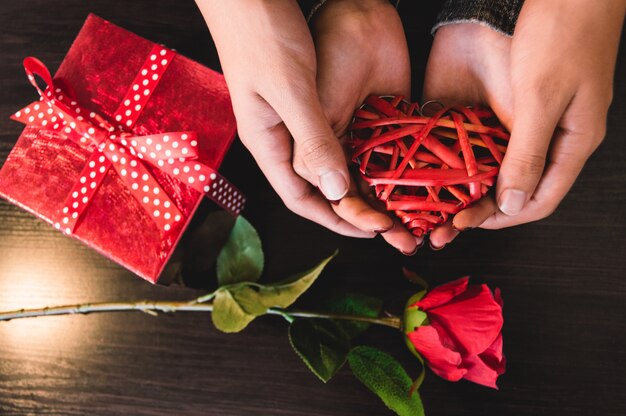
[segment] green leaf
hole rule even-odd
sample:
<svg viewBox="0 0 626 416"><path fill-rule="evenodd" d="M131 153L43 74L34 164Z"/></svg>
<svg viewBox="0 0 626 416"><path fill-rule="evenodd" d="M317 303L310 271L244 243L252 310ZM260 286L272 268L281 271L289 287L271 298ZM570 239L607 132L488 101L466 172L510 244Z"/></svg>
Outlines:
<svg viewBox="0 0 626 416"><path fill-rule="evenodd" d="M235 300L241 307L246 312L253 315L258 316L266 313L268 306L263 301L259 294L259 289L264 286L257 284L253 284L243 283L235 286L229 286L228 289L232 294Z"/></svg>
<svg viewBox="0 0 626 416"><path fill-rule="evenodd" d="M318 376L325 383L330 380L343 365L350 349L350 341L348 336L336 322L323 319L297 319L289 326L289 339L292 346L295 351L314 374Z"/></svg>
<svg viewBox="0 0 626 416"><path fill-rule="evenodd" d="M189 287L206 289L215 287L215 269L218 256L228 239L236 220L232 215L222 209L207 214L202 222L197 222L202 218L195 215L192 223L175 252L173 258L179 251L181 259L180 279L184 285Z"/></svg>
<svg viewBox="0 0 626 416"><path fill-rule="evenodd" d="M377 298L360 294L342 294L331 298L322 305L322 310L337 314L346 315L351 315L374 318L379 316L382 306L382 301ZM370 324L363 322L359 322L343 320L338 320L337 323L351 338L355 337L363 332L368 328Z"/></svg>
<svg viewBox="0 0 626 416"><path fill-rule="evenodd" d="M391 356L375 348L360 345L349 352L348 359L349 364L354 374L366 387L379 396L386 405L397 414L401 416L424 416L424 409L418 393L410 394L412 381L400 364Z"/></svg>
<svg viewBox="0 0 626 416"><path fill-rule="evenodd" d="M217 272L218 282L220 286L247 281L253 282L258 280L262 273L264 262L264 258L260 239L255 229L243 216L239 216L231 232L228 240L220 252L217 258Z"/></svg>
<svg viewBox="0 0 626 416"><path fill-rule="evenodd" d="M292 304L314 283L328 263L337 253L337 252L320 262L318 265L309 270L292 276L280 282L267 285L258 285L258 296L263 305L270 307L287 308Z"/></svg>
<svg viewBox="0 0 626 416"><path fill-rule="evenodd" d="M296 299L310 287L320 274L326 265L334 255L324 260L314 268L277 283L269 285L263 285L252 282L243 282L222 286L216 293L212 315L212 319L216 327L224 332L238 332L245 328L255 317L265 314L268 308L276 307L284 309L291 305Z"/></svg>
<svg viewBox="0 0 626 416"><path fill-rule="evenodd" d="M227 333L239 332L245 328L256 316L245 311L242 307L233 297L229 290L218 290L213 303L213 310L211 315L213 323L217 329Z"/></svg>

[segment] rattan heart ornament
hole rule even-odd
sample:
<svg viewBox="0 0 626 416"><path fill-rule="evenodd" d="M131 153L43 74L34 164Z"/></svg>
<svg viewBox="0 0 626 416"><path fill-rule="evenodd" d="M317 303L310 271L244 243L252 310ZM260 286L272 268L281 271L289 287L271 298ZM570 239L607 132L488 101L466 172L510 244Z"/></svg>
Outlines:
<svg viewBox="0 0 626 416"><path fill-rule="evenodd" d="M510 135L500 123L492 111L483 107L458 107L442 108L430 117L423 115L419 104L406 102L402 97L385 97L369 96L361 108L356 111L352 125L349 143L352 149L352 160L358 164L362 178L373 188L378 199L384 202L388 211L392 211L415 236L422 236L473 202L483 197L495 183Z"/></svg>

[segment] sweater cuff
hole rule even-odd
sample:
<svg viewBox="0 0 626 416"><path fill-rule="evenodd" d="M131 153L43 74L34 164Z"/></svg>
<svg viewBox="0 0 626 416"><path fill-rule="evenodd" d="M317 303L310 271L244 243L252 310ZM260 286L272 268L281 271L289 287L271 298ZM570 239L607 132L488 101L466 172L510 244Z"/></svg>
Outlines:
<svg viewBox="0 0 626 416"><path fill-rule="evenodd" d="M437 18L437 22L431 32L434 35L437 29L447 24L466 23L475 23L484 25L508 36L512 36L514 31L518 16L524 1L522 0L446 0Z"/></svg>
<svg viewBox="0 0 626 416"><path fill-rule="evenodd" d="M304 16L308 22L316 11L328 0L297 0L302 10Z"/></svg>
<svg viewBox="0 0 626 416"><path fill-rule="evenodd" d="M307 21L308 22L322 5L329 0L297 0ZM389 0L396 8L401 0Z"/></svg>

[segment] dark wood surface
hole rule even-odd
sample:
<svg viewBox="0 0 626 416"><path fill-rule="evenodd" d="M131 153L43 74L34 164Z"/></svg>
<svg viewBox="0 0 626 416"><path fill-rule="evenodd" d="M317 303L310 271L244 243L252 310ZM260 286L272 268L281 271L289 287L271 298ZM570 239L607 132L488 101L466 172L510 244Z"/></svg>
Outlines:
<svg viewBox="0 0 626 416"><path fill-rule="evenodd" d="M277 278L306 267L339 247L341 253L316 285L317 294L329 288L383 295L389 299L409 297L412 287L401 278L400 267L409 266L436 284L467 274L502 289L505 302L505 349L509 363L498 392L465 382L448 383L429 373L421 392L429 415L578 415L626 415L626 214L626 58L621 53L615 82L615 99L609 115L607 139L587 165L574 188L554 215L541 222L495 232L469 231L443 252L423 250L408 259L378 240L355 240L339 237L286 211L241 145L236 143L222 170L250 197L246 215L257 227L265 244L268 278ZM225 335L213 329L208 314L182 314L154 317L138 313L41 318L0 323L0 414L113 415L388 415L384 406L345 369L326 385L316 379L290 349L283 320L273 317L260 318L241 334ZM213 68L220 68L214 46L193 1L52 0L2 1L0 8L0 161L4 161L23 127L8 120L8 115L35 98L20 65L26 55L35 55L56 69L89 11L155 41L160 42ZM189 299L203 292L177 286L152 286L4 201L0 203L0 310L91 301L138 299ZM404 1L400 9L411 48L415 97L419 94L437 3ZM417 365L396 332L376 327L359 340L388 350L416 376ZM315 303L315 293L308 296L309 303Z"/></svg>

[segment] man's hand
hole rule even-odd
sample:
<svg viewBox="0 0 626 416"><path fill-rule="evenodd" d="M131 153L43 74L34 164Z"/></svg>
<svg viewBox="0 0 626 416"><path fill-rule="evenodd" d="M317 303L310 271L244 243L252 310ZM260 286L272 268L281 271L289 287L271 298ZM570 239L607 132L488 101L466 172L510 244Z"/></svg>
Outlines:
<svg viewBox="0 0 626 416"><path fill-rule="evenodd" d="M600 2L587 0L527 0L521 11L511 46L511 80L514 115L511 127L511 138L498 179L496 199L500 210L482 225L486 228L501 228L544 218L554 211L571 187L589 156L593 153L604 137L608 110L612 98L613 78L618 46L626 5L623 0L608 0Z"/></svg>
<svg viewBox="0 0 626 416"><path fill-rule="evenodd" d="M459 104L464 105L485 104L492 108L506 127L510 128L512 117L512 99L509 73L511 40L506 36L484 26L471 23L447 25L437 30L428 61L424 86L424 102L434 99L448 106ZM486 197L456 215L453 220L433 230L430 235L430 243L433 248L440 249L458 235L458 230L477 227L498 209L491 198Z"/></svg>
<svg viewBox="0 0 626 416"><path fill-rule="evenodd" d="M454 217L454 228L463 229L477 226L493 229L506 227L542 219L553 212L571 187L586 161L604 137L607 111L612 97L612 81L618 45L626 4L623 0L593 2L586 0L556 0L552 1L526 0L518 20L514 37L510 39L496 33L488 34L485 28L471 28L467 25L448 25L437 32L429 61L425 83L426 98L442 99L448 103L465 103L482 102L491 106L501 120L511 131L511 139L500 172L496 189L496 202L485 198ZM432 233L431 244L441 248L457 234L448 223ZM449 71L456 67L461 69L455 80L459 87L444 79L445 63L449 60L454 62ZM466 30L482 32L480 36L467 36Z"/></svg>

